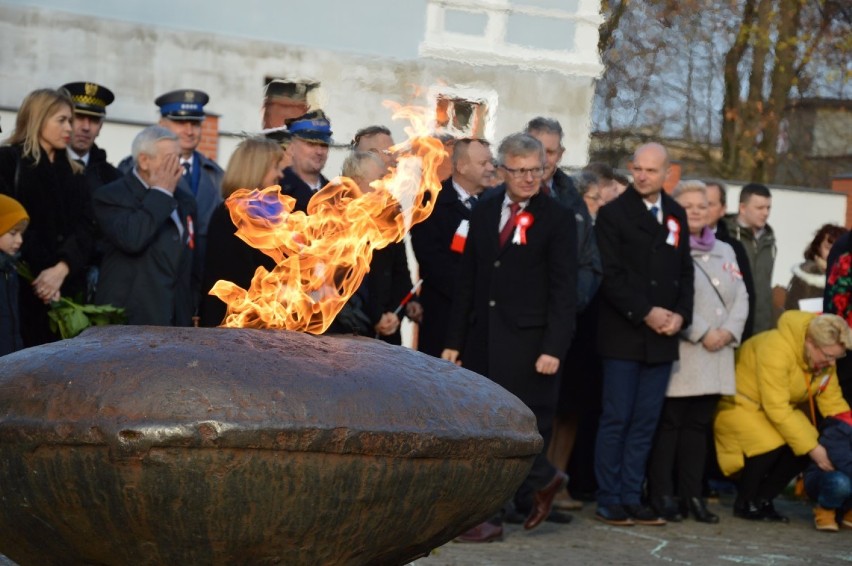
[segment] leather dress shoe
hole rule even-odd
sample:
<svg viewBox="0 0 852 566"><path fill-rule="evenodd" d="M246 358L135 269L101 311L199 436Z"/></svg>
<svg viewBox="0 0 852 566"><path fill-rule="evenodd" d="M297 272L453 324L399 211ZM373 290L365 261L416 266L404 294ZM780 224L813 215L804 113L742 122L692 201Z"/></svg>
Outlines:
<svg viewBox="0 0 852 566"><path fill-rule="evenodd" d="M595 519L613 526L632 526L635 524L626 511L621 505L598 505L595 514Z"/></svg>
<svg viewBox="0 0 852 566"><path fill-rule="evenodd" d="M681 513L679 500L672 496L668 496L655 497L651 499L651 506L656 513L668 522L681 522L684 517Z"/></svg>
<svg viewBox="0 0 852 566"><path fill-rule="evenodd" d="M637 524L649 526L662 526L666 524L666 520L661 517L658 513L654 511L651 507L639 504L641 505L624 505L624 509L633 521Z"/></svg>
<svg viewBox="0 0 852 566"><path fill-rule="evenodd" d="M693 497L687 499L687 504L690 512L696 521L706 523L715 524L719 522L719 516L709 511L703 498Z"/></svg>
<svg viewBox="0 0 852 566"><path fill-rule="evenodd" d="M484 522L463 533L454 539L456 542L467 543L483 543L503 540L503 527L489 522Z"/></svg>
<svg viewBox="0 0 852 566"><path fill-rule="evenodd" d="M562 471L557 471L554 477L545 487L534 494L532 508L524 524L524 529L529 530L538 526L547 518L551 511L554 498L559 491L565 488L569 477Z"/></svg>
<svg viewBox="0 0 852 566"><path fill-rule="evenodd" d="M789 518L778 513L774 507L772 500L761 500L757 504L763 516L763 520L772 522L789 523Z"/></svg>
<svg viewBox="0 0 852 566"><path fill-rule="evenodd" d="M764 521L764 516L762 510L755 502L740 500L739 499L734 501L733 511L733 515L738 518L755 521Z"/></svg>

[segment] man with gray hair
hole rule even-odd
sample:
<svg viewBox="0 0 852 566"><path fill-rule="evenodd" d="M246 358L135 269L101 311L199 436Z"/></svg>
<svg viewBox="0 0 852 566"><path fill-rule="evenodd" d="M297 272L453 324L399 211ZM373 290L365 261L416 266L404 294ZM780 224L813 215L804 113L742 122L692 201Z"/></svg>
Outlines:
<svg viewBox="0 0 852 566"><path fill-rule="evenodd" d="M541 180L544 173L544 152L540 142L526 133L509 135L499 146L499 171L505 186L473 208L459 274L443 358L486 376L518 397L533 411L546 447L552 424L562 360L573 336L576 306L577 249L575 220L571 212L541 192ZM532 505L523 527L532 530L549 516L555 495L565 486L567 476L550 464L543 451L537 457L515 499L530 501ZM481 524L462 536L463 541L480 542L502 538L502 527L498 521Z"/></svg>
<svg viewBox="0 0 852 566"><path fill-rule="evenodd" d="M138 134L132 143L133 169L123 177L96 190L93 196L93 208L105 242L105 253L96 298L97 304L109 304L126 309L129 325L191 326L194 304L191 282L192 258L195 245L194 221L197 209L194 196L179 183L184 172L179 160L180 150L177 136L166 128L157 125L147 127Z"/></svg>

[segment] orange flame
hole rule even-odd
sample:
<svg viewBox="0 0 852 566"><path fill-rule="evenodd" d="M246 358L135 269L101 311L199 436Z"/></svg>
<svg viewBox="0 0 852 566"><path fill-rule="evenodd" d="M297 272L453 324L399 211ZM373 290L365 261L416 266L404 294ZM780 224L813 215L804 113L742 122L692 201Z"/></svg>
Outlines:
<svg viewBox="0 0 852 566"><path fill-rule="evenodd" d="M306 214L300 211L293 212L295 198L281 194L278 185L259 190L239 189L226 200L232 220L237 227L236 235L275 260L278 265L271 271L259 266L247 291L228 281L218 280L210 292L228 305L223 327L280 328L320 334L325 331L353 293L357 290L369 268L373 251L401 240L410 227L428 217L441 187L437 169L446 154L440 141L428 135L425 109L385 102L394 110L393 118L407 118L411 125L405 129L409 140L391 148L398 153L398 164L384 178L373 183L374 192L363 194L351 179L339 176L316 193L309 202Z"/></svg>

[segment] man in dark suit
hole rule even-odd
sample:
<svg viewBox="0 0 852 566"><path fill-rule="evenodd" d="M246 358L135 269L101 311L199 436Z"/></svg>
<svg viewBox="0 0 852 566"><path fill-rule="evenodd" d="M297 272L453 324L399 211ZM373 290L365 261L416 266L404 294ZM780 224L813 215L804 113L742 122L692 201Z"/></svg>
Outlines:
<svg viewBox="0 0 852 566"><path fill-rule="evenodd" d="M410 233L413 248L423 282L420 298L424 311L418 338L418 350L438 358L444 348L459 267L469 226L471 210L486 188L494 171L489 144L484 140L467 138L456 141L453 156L453 175L443 183L432 212L426 220L413 226Z"/></svg>
<svg viewBox="0 0 852 566"><path fill-rule="evenodd" d="M281 192L296 199L295 210L305 212L310 200L316 192L329 182L321 173L326 164L333 133L329 122L322 110L315 110L288 123L291 140L288 151L293 163L285 169L281 183Z"/></svg>
<svg viewBox="0 0 852 566"><path fill-rule="evenodd" d="M635 524L662 525L666 523L651 507L641 504L641 494L647 460L664 399L673 361L678 359L678 332L690 324L693 304L693 270L686 217L682 208L662 190L669 167L668 153L662 145L651 143L639 147L634 154L631 166L634 182L620 197L600 209L596 222L596 234L603 265L602 297L598 325L598 348L603 360L603 407L597 439L595 468L599 488L596 518L609 524L625 526Z"/></svg>
<svg viewBox="0 0 852 566"><path fill-rule="evenodd" d="M137 135L133 143L134 168L122 178L96 190L93 199L94 212L103 234L106 246L96 298L97 304L108 304L125 309L129 324L143 325L190 326L195 305L191 287L191 276L194 236L189 227L196 212L196 202L192 195L178 184L184 171L179 162L178 136L163 127L150 125Z"/></svg>
<svg viewBox="0 0 852 566"><path fill-rule="evenodd" d="M75 105L72 135L67 150L70 158L84 166L87 183L92 191L121 177L121 173L107 161L106 152L97 146L95 141L101 131L106 113L106 107L114 101L114 95L110 90L98 84L89 82L66 83L62 88L69 92Z"/></svg>
<svg viewBox="0 0 852 566"><path fill-rule="evenodd" d="M67 148L69 158L84 166L87 185L91 192L104 185L119 179L123 175L108 161L106 152L94 143L101 130L106 114L106 107L114 101L114 94L107 88L93 82L75 82L66 84L61 87L69 92L74 103L74 116L71 139ZM97 234L94 252L87 270L86 302L93 301L99 275L99 268L103 254L103 243Z"/></svg>
<svg viewBox="0 0 852 566"><path fill-rule="evenodd" d="M540 142L527 134L513 134L504 139L499 148L499 169L506 187L477 205L471 215L470 228L460 270L446 344L442 357L488 377L520 398L534 413L546 446L552 422L558 388L561 362L574 331L577 262L575 221L572 213L539 191L544 170L544 154ZM533 493L532 507L524 525L527 530L537 526L549 516L555 494L566 484L567 476L552 466L542 451L536 458L521 490ZM486 541L502 537L502 526L484 523L462 536L465 540Z"/></svg>
<svg viewBox="0 0 852 566"><path fill-rule="evenodd" d="M209 101L209 97L204 91L189 89L180 89L165 93L155 99L155 103L159 108L161 116L158 124L172 132L178 137L180 151L180 164L183 169L183 174L179 184L195 198L197 211L187 229L193 234L195 249L192 281L195 309L201 300L201 283L203 279L203 261L206 254L206 246L209 223L213 213L222 202L221 185L224 172L217 163L197 150L202 140L202 124L206 116L204 108ZM119 170L126 174L134 167L135 163L131 155L119 164Z"/></svg>
<svg viewBox="0 0 852 566"><path fill-rule="evenodd" d="M592 218L582 197L575 187L570 177L558 167L564 153L562 126L557 120L543 117L536 117L527 124L525 131L540 141L544 147L546 163L543 182L546 187L545 191L573 212L577 225L578 259L578 311L584 310L597 291L601 278L601 261L594 235Z"/></svg>

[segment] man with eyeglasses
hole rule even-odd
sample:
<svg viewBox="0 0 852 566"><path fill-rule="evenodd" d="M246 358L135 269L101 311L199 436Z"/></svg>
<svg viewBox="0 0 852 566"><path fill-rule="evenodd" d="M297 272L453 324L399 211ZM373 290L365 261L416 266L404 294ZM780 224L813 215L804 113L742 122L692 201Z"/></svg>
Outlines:
<svg viewBox="0 0 852 566"><path fill-rule="evenodd" d="M544 173L544 151L539 141L524 132L504 138L498 150L499 170L505 185L472 211L469 232L462 259L443 358L486 376L518 397L533 411L546 447L552 423L562 359L573 335L576 306L576 232L574 216L569 210L541 192L541 180ZM555 495L564 487L567 476L552 466L543 452L536 456L531 471L516 495L516 500L532 502L524 524L525 529L535 528L549 516ZM502 520L496 519L477 526L459 538L470 542L483 542L502 538Z"/></svg>
<svg viewBox="0 0 852 566"><path fill-rule="evenodd" d="M439 358L444 348L458 273L468 231L471 212L484 192L494 170L490 146L486 140L464 138L456 141L452 158L453 170L452 176L443 182L431 215L424 221L411 228L411 241L423 281L420 298L424 311L418 338L418 350Z"/></svg>
<svg viewBox="0 0 852 566"><path fill-rule="evenodd" d="M634 181L621 196L601 208L596 219L595 230L603 265L603 275L598 323L598 348L603 364L602 411L596 444L595 467L598 486L596 519L615 526L664 525L665 521L651 507L642 504L641 497L646 465L665 396L673 362L678 359L678 332L690 324L693 307L693 268L685 211L662 190L669 168L668 153L662 145L650 142L637 148L630 166Z"/></svg>

